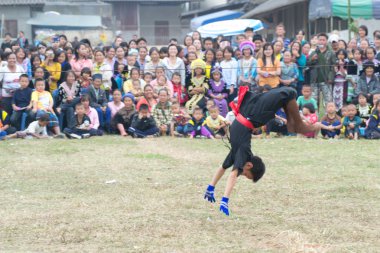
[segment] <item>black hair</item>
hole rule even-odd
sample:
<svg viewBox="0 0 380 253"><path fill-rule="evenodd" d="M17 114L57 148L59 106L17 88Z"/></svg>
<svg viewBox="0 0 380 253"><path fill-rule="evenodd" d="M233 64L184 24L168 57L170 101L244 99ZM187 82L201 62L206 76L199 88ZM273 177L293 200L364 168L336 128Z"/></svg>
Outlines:
<svg viewBox="0 0 380 253"><path fill-rule="evenodd" d="M80 102L89 101L91 101L91 99L89 95L90 94L86 94L82 95L82 96L80 100Z"/></svg>
<svg viewBox="0 0 380 253"><path fill-rule="evenodd" d="M264 52L267 47L271 47L272 51L272 53L271 60L273 65L274 65L275 59L274 48L273 44L268 42L269 43L264 44L263 48ZM264 53L263 52L262 59L262 60L264 64L265 67L267 63L266 61L266 57Z"/></svg>
<svg viewBox="0 0 380 253"><path fill-rule="evenodd" d="M20 44L16 39L15 41L11 42L11 47L16 46L20 46Z"/></svg>
<svg viewBox="0 0 380 253"><path fill-rule="evenodd" d="M15 51L16 57L18 52L19 53L20 51L24 51L23 52L25 56L24 57L25 60L27 58L27 54L25 50L24 49L20 47L21 48L19 48Z"/></svg>
<svg viewBox="0 0 380 253"><path fill-rule="evenodd" d="M294 45L294 44L298 44L299 45L299 49L298 52L301 58L302 52L302 44L300 42L296 41L294 41L291 46L291 50L292 48ZM292 50L291 53L293 56Z"/></svg>
<svg viewBox="0 0 380 253"><path fill-rule="evenodd" d="M328 41L328 35L325 33L320 33L319 32L318 37L325 37Z"/></svg>
<svg viewBox="0 0 380 253"><path fill-rule="evenodd" d="M136 44L138 44L142 41L145 41L143 42L147 43L147 40L143 37L141 37L137 39Z"/></svg>
<svg viewBox="0 0 380 253"><path fill-rule="evenodd" d="M157 47L152 47L151 49L150 47L149 54L150 56L153 52L157 52L159 55L159 51Z"/></svg>
<svg viewBox="0 0 380 253"><path fill-rule="evenodd" d="M81 75L80 73L81 76L85 73L89 74L91 76L92 75L91 70L90 68L86 67L84 67L81 71Z"/></svg>
<svg viewBox="0 0 380 253"><path fill-rule="evenodd" d="M129 48L129 44L126 42L124 41L122 42L118 45L124 48L125 47Z"/></svg>
<svg viewBox="0 0 380 253"><path fill-rule="evenodd" d="M201 108L197 106L197 108L196 106L193 110L193 114L197 111L203 114L203 112L202 108Z"/></svg>
<svg viewBox="0 0 380 253"><path fill-rule="evenodd" d="M43 82L45 85L45 80L41 78L37 78L35 81L35 85L39 82Z"/></svg>
<svg viewBox="0 0 380 253"><path fill-rule="evenodd" d="M143 103L144 104L141 104L139 108L139 112L141 112L143 110L149 110L149 106L147 104Z"/></svg>
<svg viewBox="0 0 380 253"><path fill-rule="evenodd" d="M230 46L226 46L228 47L225 47L223 51L223 56L226 51L227 51L231 53L233 56L234 52L234 51L232 47Z"/></svg>
<svg viewBox="0 0 380 253"><path fill-rule="evenodd" d="M313 104L311 103L307 103L303 105L302 108L307 108L310 112L311 113L315 113L315 108Z"/></svg>
<svg viewBox="0 0 380 253"><path fill-rule="evenodd" d="M60 37L58 38L64 38L67 42L67 36L63 34L62 34L58 36Z"/></svg>
<svg viewBox="0 0 380 253"><path fill-rule="evenodd" d="M170 44L167 48L169 52L169 49L172 47L176 47L177 53L176 57L177 56L178 56L179 53L177 45L173 44Z"/></svg>
<svg viewBox="0 0 380 253"><path fill-rule="evenodd" d="M91 43L89 39L85 38L81 40L80 39L80 43L87 44L91 49Z"/></svg>
<svg viewBox="0 0 380 253"><path fill-rule="evenodd" d="M181 77L180 73L178 72L174 72L172 75L172 77L175 76Z"/></svg>
<svg viewBox="0 0 380 253"><path fill-rule="evenodd" d="M175 38L171 38L169 41L169 43L172 41L177 42L179 41Z"/></svg>
<svg viewBox="0 0 380 253"><path fill-rule="evenodd" d="M339 39L338 42L343 42L345 46L345 49L347 49L347 44L345 40L341 39Z"/></svg>
<svg viewBox="0 0 380 253"><path fill-rule="evenodd" d="M79 55L78 50L79 50L81 46L85 46L85 44L81 42L80 43L79 42L75 48L74 53L75 57L75 61L78 61L79 59Z"/></svg>
<svg viewBox="0 0 380 253"><path fill-rule="evenodd" d="M168 47L161 47L159 51L160 55L161 53L168 54Z"/></svg>
<svg viewBox="0 0 380 253"><path fill-rule="evenodd" d="M138 48L138 52L140 52L141 49L145 49L147 52L148 54L148 50L147 47L143 46L145 47L142 47Z"/></svg>
<svg viewBox="0 0 380 253"><path fill-rule="evenodd" d="M339 49L336 53L336 56L337 58L339 54L343 53L346 60L347 56L348 58L347 51L343 49Z"/></svg>
<svg viewBox="0 0 380 253"><path fill-rule="evenodd" d="M361 29L365 31L365 36L368 36L368 27L364 25L362 25L358 27L360 28L358 29Z"/></svg>
<svg viewBox="0 0 380 253"><path fill-rule="evenodd" d="M213 59L211 64L214 65L215 60L216 56L216 54L214 50L212 49L207 49L204 53L204 60L206 63L206 56L208 52L211 52L213 55Z"/></svg>
<svg viewBox="0 0 380 253"><path fill-rule="evenodd" d="M375 66L373 62L371 61L369 61L363 64L363 71L365 72L367 68L373 68L371 69L375 70Z"/></svg>
<svg viewBox="0 0 380 253"><path fill-rule="evenodd" d="M72 70L68 70L65 74L65 83L67 80L67 78L69 74L73 74L75 78L73 79L76 80L76 76L74 71Z"/></svg>
<svg viewBox="0 0 380 253"><path fill-rule="evenodd" d="M255 34L253 37L252 41L254 42L254 41L258 40L262 42L263 42L263 39L261 35L259 34Z"/></svg>
<svg viewBox="0 0 380 253"><path fill-rule="evenodd" d="M12 37L12 35L8 32L4 34L4 36L8 36Z"/></svg>
<svg viewBox="0 0 380 253"><path fill-rule="evenodd" d="M76 104L75 107L75 108L80 107L84 107L84 105L80 102Z"/></svg>
<svg viewBox="0 0 380 253"><path fill-rule="evenodd" d="M24 78L30 79L29 78L27 74L22 74L19 76L19 79Z"/></svg>
<svg viewBox="0 0 380 253"><path fill-rule="evenodd" d="M253 182L255 183L259 181L262 177L264 175L266 166L265 165L261 158L257 156L252 156L250 160L250 161L253 165L251 172L253 176Z"/></svg>
<svg viewBox="0 0 380 253"><path fill-rule="evenodd" d="M49 114L48 113L46 113L42 115L38 118L39 123L40 122L49 122L50 120Z"/></svg>
<svg viewBox="0 0 380 253"><path fill-rule="evenodd" d="M368 50L373 50L374 56L376 56L376 52L377 53L375 48L373 47L368 47L365 52L365 57L367 57L367 54Z"/></svg>
<svg viewBox="0 0 380 253"><path fill-rule="evenodd" d="M203 39L203 44L207 41L209 41L213 42L213 39L211 37L207 37Z"/></svg>
<svg viewBox="0 0 380 253"><path fill-rule="evenodd" d="M191 38L193 44L193 40L192 36L188 35L186 35L184 39L184 43L182 43L186 46L187 46L185 42L186 42L186 38L189 38L187 37Z"/></svg>
<svg viewBox="0 0 380 253"><path fill-rule="evenodd" d="M137 41L133 39L131 40L130 40L128 44L129 44L129 47L133 41L137 46Z"/></svg>
<svg viewBox="0 0 380 253"><path fill-rule="evenodd" d="M263 84L263 93L265 91L266 92L271 90L272 88L269 84L265 84L264 86Z"/></svg>

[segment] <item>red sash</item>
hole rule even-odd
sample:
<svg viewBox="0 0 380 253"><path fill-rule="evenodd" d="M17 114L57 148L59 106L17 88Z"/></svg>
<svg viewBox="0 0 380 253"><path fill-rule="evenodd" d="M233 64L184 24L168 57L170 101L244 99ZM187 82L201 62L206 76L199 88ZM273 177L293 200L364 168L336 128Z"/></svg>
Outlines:
<svg viewBox="0 0 380 253"><path fill-rule="evenodd" d="M238 102L236 106L235 103L233 101L229 104L236 117L236 120L243 125L248 128L253 130L254 128L253 124L247 119L242 115L240 113L240 107L242 103L245 96L249 90L249 87L247 86L241 86L239 87L238 96Z"/></svg>

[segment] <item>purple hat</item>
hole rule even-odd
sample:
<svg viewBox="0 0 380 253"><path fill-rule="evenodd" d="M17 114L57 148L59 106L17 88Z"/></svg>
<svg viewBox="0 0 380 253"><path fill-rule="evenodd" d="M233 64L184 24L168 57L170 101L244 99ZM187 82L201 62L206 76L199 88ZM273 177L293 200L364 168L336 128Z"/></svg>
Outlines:
<svg viewBox="0 0 380 253"><path fill-rule="evenodd" d="M211 75L217 72L219 72L222 78L222 68L219 66L214 66L211 71Z"/></svg>
<svg viewBox="0 0 380 253"><path fill-rule="evenodd" d="M242 53L244 49L249 48L251 51L253 55L255 48L255 44L253 42L246 40L248 41L244 41L240 44L239 48Z"/></svg>

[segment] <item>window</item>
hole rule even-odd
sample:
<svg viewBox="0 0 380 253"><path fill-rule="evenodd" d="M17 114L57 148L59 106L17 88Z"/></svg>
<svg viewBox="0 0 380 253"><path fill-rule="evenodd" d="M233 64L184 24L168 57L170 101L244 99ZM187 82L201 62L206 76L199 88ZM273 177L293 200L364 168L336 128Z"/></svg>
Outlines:
<svg viewBox="0 0 380 253"><path fill-rule="evenodd" d="M132 30L130 31L138 30L138 3L132 3L125 2L121 3L115 3L114 6L114 13L117 25L119 26L121 30Z"/></svg>
<svg viewBox="0 0 380 253"><path fill-rule="evenodd" d="M17 20L5 20L4 23L4 27L3 34L8 33L10 33L13 38L16 38L18 33L17 22Z"/></svg>

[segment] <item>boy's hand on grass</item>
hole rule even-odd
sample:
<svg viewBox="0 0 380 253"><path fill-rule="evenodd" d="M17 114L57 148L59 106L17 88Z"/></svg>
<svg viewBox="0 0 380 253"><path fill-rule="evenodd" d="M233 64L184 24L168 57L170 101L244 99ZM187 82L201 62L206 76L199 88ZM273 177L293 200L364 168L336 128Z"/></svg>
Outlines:
<svg viewBox="0 0 380 253"><path fill-rule="evenodd" d="M229 216L229 212L228 203L229 199L227 197L223 197L220 204L220 211L224 213L225 215Z"/></svg>
<svg viewBox="0 0 380 253"><path fill-rule="evenodd" d="M215 187L211 185L208 185L208 186L205 193L204 198L205 199L210 202L213 203L215 202L214 191Z"/></svg>

